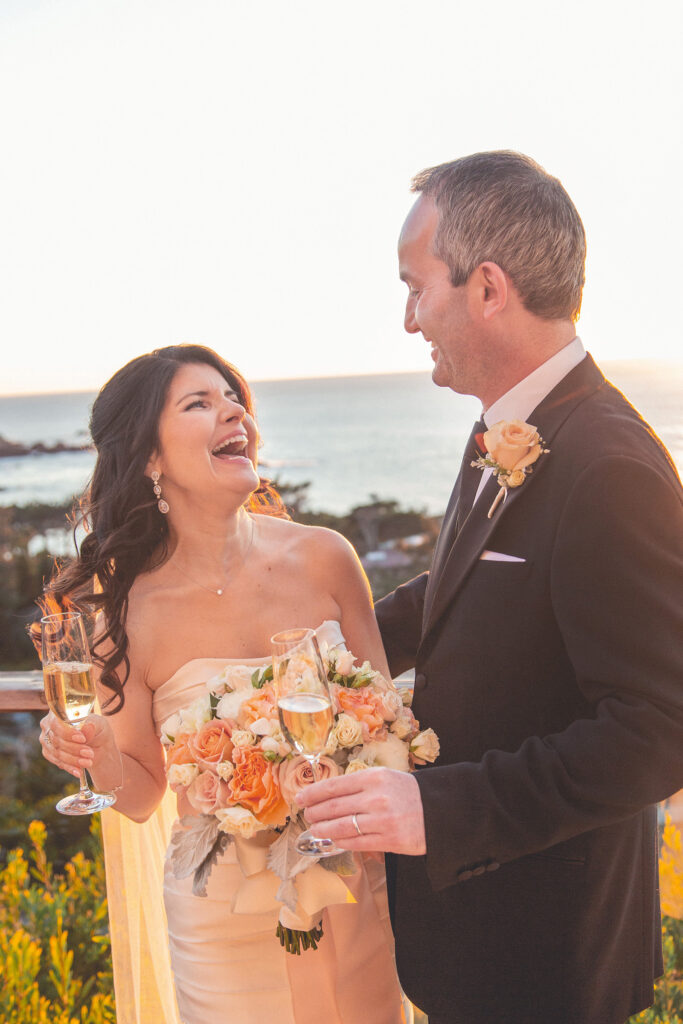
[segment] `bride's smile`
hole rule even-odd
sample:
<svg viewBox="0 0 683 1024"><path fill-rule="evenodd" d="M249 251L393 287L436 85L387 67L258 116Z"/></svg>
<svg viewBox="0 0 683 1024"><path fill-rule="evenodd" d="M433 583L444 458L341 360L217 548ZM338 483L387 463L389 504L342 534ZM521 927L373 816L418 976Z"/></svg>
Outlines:
<svg viewBox="0 0 683 1024"><path fill-rule="evenodd" d="M186 497L231 492L239 506L259 484L256 468L258 435L256 425L241 403L240 397L220 373L208 365L191 363L183 366L173 378L159 423L157 451L150 461L149 470L156 469L161 473L164 496L173 510L173 498L184 491Z"/></svg>

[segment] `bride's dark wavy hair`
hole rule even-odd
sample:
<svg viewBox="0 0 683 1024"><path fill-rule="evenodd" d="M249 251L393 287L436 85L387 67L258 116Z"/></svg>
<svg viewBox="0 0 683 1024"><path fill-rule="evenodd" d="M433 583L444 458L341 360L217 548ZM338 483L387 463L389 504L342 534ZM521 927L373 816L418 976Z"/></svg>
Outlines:
<svg viewBox="0 0 683 1024"><path fill-rule="evenodd" d="M239 372L210 349L198 345L179 345L158 349L130 361L105 384L91 409L90 432L98 455L91 482L72 513L74 537L81 527L85 532L75 559L66 564L58 565L39 603L44 612L74 606L88 613L103 612L103 627L99 628L93 641L93 660L101 669L101 683L113 692L106 704L106 714L119 712L124 702L124 687L130 672L126 626L129 592L138 574L162 564L168 555L168 526L166 517L159 512L150 479L144 474L149 460L159 445L158 423L174 376L183 364L205 364L217 370L238 396L247 413L253 416L253 402L249 387ZM280 496L268 480L260 477L260 485L245 504L251 512L289 518Z"/></svg>

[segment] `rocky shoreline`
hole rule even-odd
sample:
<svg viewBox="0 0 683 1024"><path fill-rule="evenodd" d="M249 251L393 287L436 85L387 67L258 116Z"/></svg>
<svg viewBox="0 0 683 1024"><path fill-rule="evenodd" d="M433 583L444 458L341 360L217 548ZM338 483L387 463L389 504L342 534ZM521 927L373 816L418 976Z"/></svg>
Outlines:
<svg viewBox="0 0 683 1024"><path fill-rule="evenodd" d="M59 442L53 445L48 445L43 442L37 442L32 445L25 445L21 443L14 442L0 436L0 458L24 456L35 454L53 454L67 452L73 452L86 451L91 449L92 445L71 445Z"/></svg>

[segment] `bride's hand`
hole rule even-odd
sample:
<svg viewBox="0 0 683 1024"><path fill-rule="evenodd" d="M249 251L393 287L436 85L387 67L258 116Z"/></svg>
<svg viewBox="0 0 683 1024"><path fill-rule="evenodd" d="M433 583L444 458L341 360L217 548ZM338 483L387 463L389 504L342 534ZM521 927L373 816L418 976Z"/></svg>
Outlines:
<svg viewBox="0 0 683 1024"><path fill-rule="evenodd" d="M40 722L41 735L40 740L43 755L48 761L78 777L80 767L88 770L113 761L120 763L120 757L110 724L107 719L99 715L90 715L85 719L81 728L77 729L61 721L50 711Z"/></svg>

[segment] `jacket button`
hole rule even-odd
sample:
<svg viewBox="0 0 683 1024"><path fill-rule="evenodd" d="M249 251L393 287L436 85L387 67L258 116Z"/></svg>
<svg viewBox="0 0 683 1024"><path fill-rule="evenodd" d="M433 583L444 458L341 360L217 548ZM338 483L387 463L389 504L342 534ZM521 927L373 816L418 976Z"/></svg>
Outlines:
<svg viewBox="0 0 683 1024"><path fill-rule="evenodd" d="M488 871L492 871L497 870L500 866L499 862L494 861L487 863L485 870Z"/></svg>
<svg viewBox="0 0 683 1024"><path fill-rule="evenodd" d="M414 688L417 692L425 689L427 685L427 679L424 673L417 673L415 677Z"/></svg>
<svg viewBox="0 0 683 1024"><path fill-rule="evenodd" d="M458 873L457 877L458 881L467 881L474 875L471 869L466 869Z"/></svg>
<svg viewBox="0 0 683 1024"><path fill-rule="evenodd" d="M472 874L475 876L479 876L485 873L487 869L485 865L481 864L473 869Z"/></svg>

